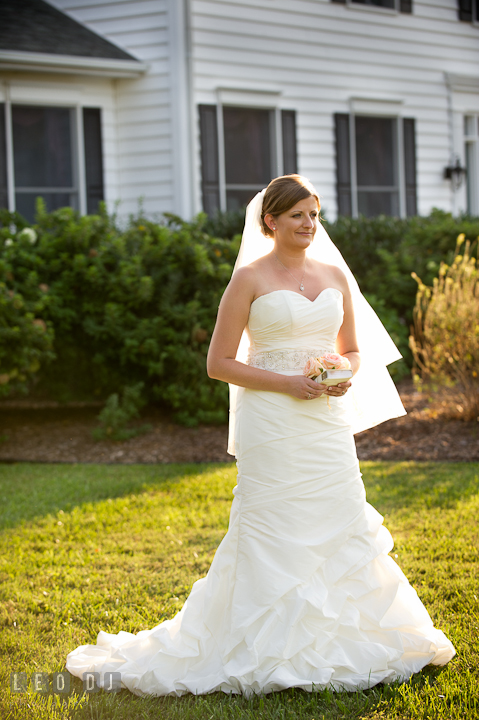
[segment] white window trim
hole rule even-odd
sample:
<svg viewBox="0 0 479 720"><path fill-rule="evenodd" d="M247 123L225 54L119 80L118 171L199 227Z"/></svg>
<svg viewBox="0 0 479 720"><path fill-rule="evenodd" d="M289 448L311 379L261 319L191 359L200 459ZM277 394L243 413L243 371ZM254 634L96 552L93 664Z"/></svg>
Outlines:
<svg viewBox="0 0 479 720"><path fill-rule="evenodd" d="M466 197L467 205L469 206L469 191L473 199L470 205L466 210L472 215L479 215L479 112L464 113L463 121L467 117L473 118L474 122L475 134L470 135L464 132L463 138L464 142L465 158L467 158L467 145L473 145L475 156L475 177L466 176Z"/></svg>
<svg viewBox="0 0 479 720"><path fill-rule="evenodd" d="M223 116L223 107L242 107L258 110L268 110L273 114L271 128L273 135L272 139L274 154L272 171L278 176L283 174L282 124L280 103L279 102L281 94L280 90L246 88L218 87L216 93L218 152L219 174L219 187L220 209L224 213L227 208L227 197Z"/></svg>
<svg viewBox="0 0 479 720"><path fill-rule="evenodd" d="M5 118L7 185L8 211L14 212L16 208L16 201L15 196L16 188L14 167L12 113L12 105L23 105L43 107L58 107L69 109L72 114L72 154L73 186L62 191L77 195L78 210L81 215L85 215L87 208L87 199L83 121L83 107L80 103L62 102L52 98L43 100L36 98L32 100L26 99L23 93L19 93L17 88L12 88L9 83L5 81L3 96L0 100L4 102ZM47 192L49 188L41 188L38 193Z"/></svg>

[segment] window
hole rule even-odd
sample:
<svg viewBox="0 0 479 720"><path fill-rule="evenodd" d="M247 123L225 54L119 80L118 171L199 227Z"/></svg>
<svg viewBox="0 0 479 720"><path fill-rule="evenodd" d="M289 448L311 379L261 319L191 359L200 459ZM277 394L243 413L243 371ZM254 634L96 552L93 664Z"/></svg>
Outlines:
<svg viewBox="0 0 479 720"><path fill-rule="evenodd" d="M6 119L4 109L0 103L0 208L8 208L7 167L6 140Z"/></svg>
<svg viewBox="0 0 479 720"><path fill-rule="evenodd" d="M337 203L339 215L363 215L369 217L381 214L397 216L412 215L417 213L416 190L415 134L414 120L393 118L343 114L336 114L335 119L337 170Z"/></svg>
<svg viewBox="0 0 479 720"><path fill-rule="evenodd" d="M71 108L0 104L0 207L7 207L11 210L16 210L30 221L34 221L36 197L42 196L49 211L66 205L90 213L97 211L99 201L103 199L103 174L101 144L101 123L100 110L95 108L85 108L80 112ZM80 125L83 126L82 143L78 143ZM78 157L81 151L84 158Z"/></svg>
<svg viewBox="0 0 479 720"><path fill-rule="evenodd" d="M331 0L334 2L344 4L358 5L388 9L394 11L408 14L412 14L412 0Z"/></svg>
<svg viewBox="0 0 479 720"><path fill-rule="evenodd" d="M467 210L470 215L479 215L479 115L469 115L464 118L465 153L467 176L466 174L467 190Z"/></svg>
<svg viewBox="0 0 479 720"><path fill-rule="evenodd" d="M270 182L271 178L279 174L297 172L295 112L230 106L200 105L199 110L200 124L203 210L211 215L217 210L236 210L246 205L253 196Z"/></svg>
<svg viewBox="0 0 479 720"><path fill-rule="evenodd" d="M477 23L479 22L479 0L458 0L458 16L461 21Z"/></svg>

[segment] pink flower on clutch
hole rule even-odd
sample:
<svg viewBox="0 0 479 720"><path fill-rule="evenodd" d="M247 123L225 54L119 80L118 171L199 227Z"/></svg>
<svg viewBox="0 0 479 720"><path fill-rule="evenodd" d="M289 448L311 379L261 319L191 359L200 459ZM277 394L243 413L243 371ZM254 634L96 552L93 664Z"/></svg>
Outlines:
<svg viewBox="0 0 479 720"><path fill-rule="evenodd" d="M325 370L351 369L351 365L349 359L336 353L326 353L318 359Z"/></svg>
<svg viewBox="0 0 479 720"><path fill-rule="evenodd" d="M310 357L307 362L303 370L304 375L314 380L324 371L328 370L351 369L351 367L349 359L336 353L326 353L322 356L318 357Z"/></svg>
<svg viewBox="0 0 479 720"><path fill-rule="evenodd" d="M303 370L303 374L307 377L314 379L323 372L323 367L320 361L320 358L310 357L307 362Z"/></svg>

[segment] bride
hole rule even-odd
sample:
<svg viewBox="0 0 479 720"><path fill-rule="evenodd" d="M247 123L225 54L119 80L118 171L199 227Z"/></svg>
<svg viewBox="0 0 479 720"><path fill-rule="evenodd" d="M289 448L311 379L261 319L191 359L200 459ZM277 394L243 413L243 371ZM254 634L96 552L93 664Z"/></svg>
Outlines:
<svg viewBox="0 0 479 720"><path fill-rule="evenodd" d="M207 576L196 582L180 614L152 629L133 634L99 632L96 645L81 646L67 656L67 670L81 678L85 672L98 671L100 687L107 672L120 672L122 685L138 695L201 694L221 690L227 693L266 693L287 688L351 690L371 687L380 682L404 681L429 663L443 665L455 655L454 647L441 631L435 628L424 606L389 553L394 544L379 515L366 501L352 433L405 413L385 366L400 355L358 288L354 278L319 222L320 201L315 190L304 177L293 175L277 178L249 204L242 244L234 274L222 298L208 356L208 374L231 385L230 450L236 454L238 473L228 531L220 545ZM301 374L308 357L334 351L350 359L354 379L328 388Z"/></svg>

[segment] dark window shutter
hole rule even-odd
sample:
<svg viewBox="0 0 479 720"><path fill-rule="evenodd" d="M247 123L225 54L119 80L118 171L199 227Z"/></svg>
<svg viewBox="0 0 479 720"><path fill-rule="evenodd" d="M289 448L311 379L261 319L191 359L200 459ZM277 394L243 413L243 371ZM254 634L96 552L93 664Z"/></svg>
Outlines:
<svg viewBox="0 0 479 720"><path fill-rule="evenodd" d="M282 136L283 158L283 174L292 174L297 173L297 153L296 130L296 111L282 110Z"/></svg>
<svg viewBox="0 0 479 720"><path fill-rule="evenodd" d="M412 14L412 0L400 0L399 5L399 9L401 13Z"/></svg>
<svg viewBox="0 0 479 720"><path fill-rule="evenodd" d="M217 119L217 107L214 105L199 105L201 156L202 197L203 211L211 215L215 213L220 207L219 180L218 138Z"/></svg>
<svg viewBox="0 0 479 720"><path fill-rule="evenodd" d="M0 208L8 208L7 174L6 149L5 107L6 105L0 103Z"/></svg>
<svg viewBox="0 0 479 720"><path fill-rule="evenodd" d="M342 4L346 4L346 0L333 0L331 1L337 3Z"/></svg>
<svg viewBox="0 0 479 720"><path fill-rule="evenodd" d="M87 214L94 214L98 212L98 205L104 198L103 169L102 139L101 124L101 110L98 108L83 108L83 122L85 161L86 188L87 210Z"/></svg>
<svg viewBox="0 0 479 720"><path fill-rule="evenodd" d="M458 14L459 20L468 22L472 22L473 18L473 0L458 0Z"/></svg>
<svg viewBox="0 0 479 720"><path fill-rule="evenodd" d="M407 216L417 215L417 195L416 172L416 154L415 131L415 119L405 118L403 122L404 158L405 172L406 196L406 210Z"/></svg>
<svg viewBox="0 0 479 720"><path fill-rule="evenodd" d="M338 215L352 215L351 185L350 145L349 125L350 119L348 114L335 114L336 167L337 169L337 207Z"/></svg>

